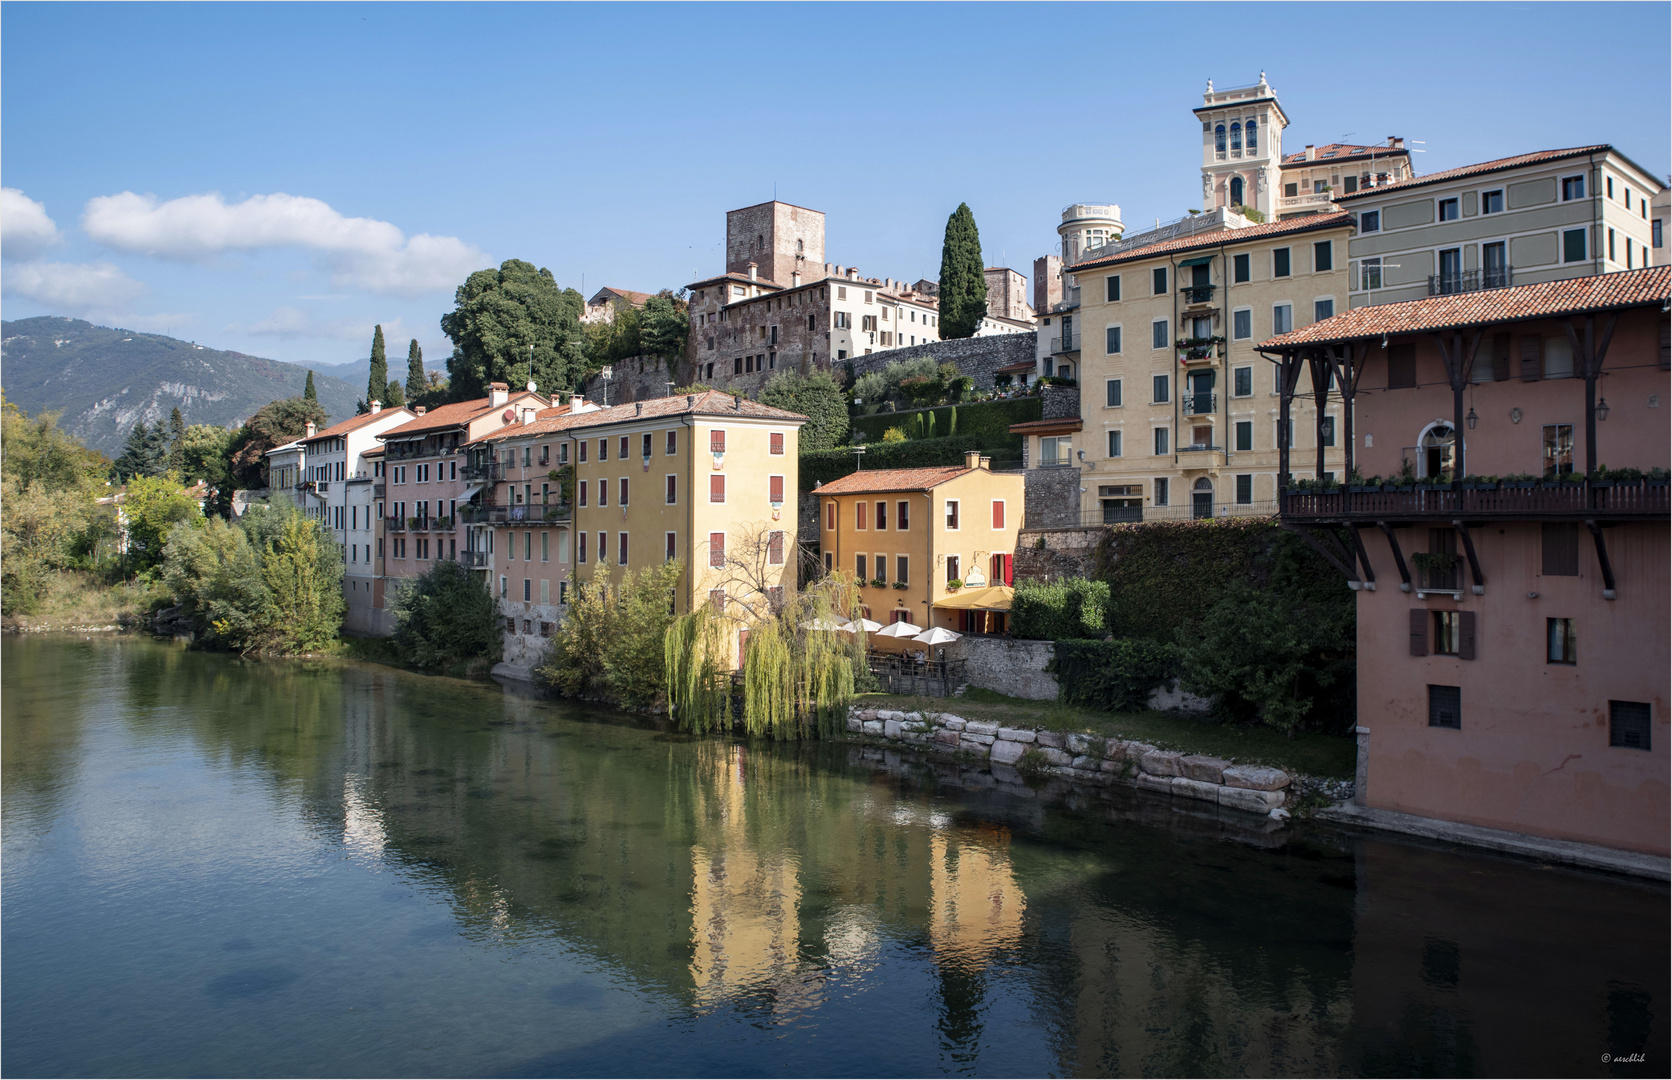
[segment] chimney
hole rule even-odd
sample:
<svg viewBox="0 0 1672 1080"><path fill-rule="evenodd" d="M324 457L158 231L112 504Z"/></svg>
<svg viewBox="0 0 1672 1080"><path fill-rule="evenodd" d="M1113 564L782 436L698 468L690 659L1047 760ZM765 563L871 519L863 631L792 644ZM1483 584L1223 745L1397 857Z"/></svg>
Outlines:
<svg viewBox="0 0 1672 1080"><path fill-rule="evenodd" d="M489 399L491 407L499 407L506 404L509 396L507 384L499 382L489 383Z"/></svg>
<svg viewBox="0 0 1672 1080"><path fill-rule="evenodd" d="M966 451L964 455L965 469L978 469L981 465L981 456L979 451Z"/></svg>
<svg viewBox="0 0 1672 1080"><path fill-rule="evenodd" d="M636 403L636 407L635 416L642 416L643 406L642 402Z"/></svg>
<svg viewBox="0 0 1672 1080"><path fill-rule="evenodd" d="M305 439L311 439L316 436L317 427L316 423L312 421L308 421L305 425Z"/></svg>
<svg viewBox="0 0 1672 1080"><path fill-rule="evenodd" d="M748 277L751 282L758 280L757 274L758 270L758 265L754 262L748 262Z"/></svg>
<svg viewBox="0 0 1672 1080"><path fill-rule="evenodd" d="M414 408L415 415L422 417L426 412L426 407L421 405Z"/></svg>
<svg viewBox="0 0 1672 1080"><path fill-rule="evenodd" d="M987 456L982 456L979 460L979 467L985 471L990 471L991 458Z"/></svg>
<svg viewBox="0 0 1672 1080"><path fill-rule="evenodd" d="M734 393L734 411L741 411L741 399L740 395Z"/></svg>
<svg viewBox="0 0 1672 1080"><path fill-rule="evenodd" d="M687 395L687 408L694 408L695 402L695 395Z"/></svg>
<svg viewBox="0 0 1672 1080"><path fill-rule="evenodd" d="M1310 161L1315 159L1315 144L1306 144L1304 148L1304 160Z"/></svg>
<svg viewBox="0 0 1672 1080"><path fill-rule="evenodd" d="M792 289L801 286L801 275L799 271L792 272Z"/></svg>
<svg viewBox="0 0 1672 1080"><path fill-rule="evenodd" d="M533 423L536 415L536 409L530 407L526 407L521 410L521 424L525 425Z"/></svg>
<svg viewBox="0 0 1672 1080"><path fill-rule="evenodd" d="M375 415L379 413L382 407L382 401L374 400L369 403L369 409L371 414Z"/></svg>
<svg viewBox="0 0 1672 1080"><path fill-rule="evenodd" d="M847 278L854 281L858 281L858 273L857 268L849 267L847 270Z"/></svg>

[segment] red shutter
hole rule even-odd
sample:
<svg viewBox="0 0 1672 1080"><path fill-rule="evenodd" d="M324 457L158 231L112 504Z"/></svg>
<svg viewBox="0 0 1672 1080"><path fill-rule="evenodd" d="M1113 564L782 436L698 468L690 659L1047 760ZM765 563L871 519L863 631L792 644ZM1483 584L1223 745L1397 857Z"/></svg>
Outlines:
<svg viewBox="0 0 1672 1080"><path fill-rule="evenodd" d="M780 565L784 564L785 533L779 529L769 532L769 547L768 556L770 565Z"/></svg>
<svg viewBox="0 0 1672 1080"><path fill-rule="evenodd" d="M624 477L619 479L619 495L618 504L624 507L629 504L629 479Z"/></svg>
<svg viewBox="0 0 1672 1080"><path fill-rule="evenodd" d="M578 506L583 507L588 506L588 486L589 482L585 480L580 480L578 487Z"/></svg>
<svg viewBox="0 0 1672 1080"><path fill-rule="evenodd" d="M895 526L898 531L907 531L909 528L909 503L906 501L899 501L896 506L896 521Z"/></svg>
<svg viewBox="0 0 1672 1080"><path fill-rule="evenodd" d="M1412 656L1428 656L1428 628L1429 612L1424 608L1410 609L1409 626L1409 651Z"/></svg>
<svg viewBox="0 0 1672 1080"><path fill-rule="evenodd" d="M868 527L868 503L862 501L855 503L856 509L856 515L855 528L859 530L866 530Z"/></svg>
<svg viewBox="0 0 1672 1080"><path fill-rule="evenodd" d="M773 455L783 455L785 451L784 446L784 435L780 432L772 432L769 436L769 452Z"/></svg>
<svg viewBox="0 0 1672 1080"><path fill-rule="evenodd" d="M710 566L719 567L724 565L725 557L725 532L711 532L710 537Z"/></svg>
<svg viewBox="0 0 1672 1080"><path fill-rule="evenodd" d="M677 477L673 475L666 476L666 493L665 500L667 504L672 505L676 503L677 489Z"/></svg>
<svg viewBox="0 0 1672 1080"><path fill-rule="evenodd" d="M1476 656L1476 612L1469 610L1460 611L1459 625L1458 657L1462 660L1474 660Z"/></svg>
<svg viewBox="0 0 1672 1080"><path fill-rule="evenodd" d="M784 477L780 475L771 475L769 479L769 502L781 504L784 500Z"/></svg>
<svg viewBox="0 0 1672 1080"><path fill-rule="evenodd" d="M875 526L878 531L885 531L887 528L887 502L883 501L876 502Z"/></svg>
<svg viewBox="0 0 1672 1080"><path fill-rule="evenodd" d="M710 503L722 503L726 502L725 479L723 473L710 476Z"/></svg>
<svg viewBox="0 0 1672 1080"><path fill-rule="evenodd" d="M1001 501L994 501L992 504L992 528L995 530L1001 530L1005 528L1005 504Z"/></svg>
<svg viewBox="0 0 1672 1080"><path fill-rule="evenodd" d="M826 512L825 519L826 529L832 531L836 528L836 503L833 501L826 504Z"/></svg>
<svg viewBox="0 0 1672 1080"><path fill-rule="evenodd" d="M726 452L726 434L724 430L717 429L710 432L710 453L722 454Z"/></svg>

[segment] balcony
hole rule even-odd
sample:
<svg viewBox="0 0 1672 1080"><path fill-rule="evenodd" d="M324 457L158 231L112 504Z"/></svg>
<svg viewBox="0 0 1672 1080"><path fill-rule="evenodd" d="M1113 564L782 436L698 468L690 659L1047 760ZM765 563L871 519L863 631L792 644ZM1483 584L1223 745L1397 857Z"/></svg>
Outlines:
<svg viewBox="0 0 1672 1080"><path fill-rule="evenodd" d="M499 480L502 474L502 464L497 458L491 460L467 462L461 469L461 475L464 480L493 482Z"/></svg>
<svg viewBox="0 0 1672 1080"><path fill-rule="evenodd" d="M1179 289L1183 303L1187 305L1202 305L1212 303L1216 287L1211 284L1185 286Z"/></svg>
<svg viewBox="0 0 1672 1080"><path fill-rule="evenodd" d="M1208 362L1218 359L1218 346L1224 343L1224 338L1219 336L1180 338L1174 343L1179 352L1179 360L1183 363Z"/></svg>
<svg viewBox="0 0 1672 1080"><path fill-rule="evenodd" d="M1510 287L1513 283L1513 267L1506 266L1427 276L1428 295L1433 296L1458 294L1484 290Z"/></svg>
<svg viewBox="0 0 1672 1080"><path fill-rule="evenodd" d="M1217 395L1212 393L1186 393L1181 398L1184 414L1188 416L1200 416L1213 414L1217 407Z"/></svg>
<svg viewBox="0 0 1672 1080"><path fill-rule="evenodd" d="M377 499L383 499L385 496L385 483L381 481L373 483L373 497Z"/></svg>
<svg viewBox="0 0 1672 1080"><path fill-rule="evenodd" d="M1052 355L1061 355L1079 352L1079 347L1076 336L1071 332L1050 338L1050 350Z"/></svg>
<svg viewBox="0 0 1672 1080"><path fill-rule="evenodd" d="M468 550L459 553L457 561L469 568L478 569L485 569L491 567L491 556L485 551Z"/></svg>
<svg viewBox="0 0 1672 1080"><path fill-rule="evenodd" d="M1180 454L1198 452L1216 452L1224 449L1212 443L1211 439L1205 442L1194 442L1178 446L1176 451Z"/></svg>
<svg viewBox="0 0 1672 1080"><path fill-rule="evenodd" d="M1279 213L1314 212L1324 212L1331 209L1333 202L1333 191L1314 192L1279 198L1277 208Z"/></svg>
<svg viewBox="0 0 1672 1080"><path fill-rule="evenodd" d="M572 519L572 506L568 503L551 503L504 506L489 505L460 507L459 512L462 521L473 524L489 524L554 523L567 522Z"/></svg>
<svg viewBox="0 0 1672 1080"><path fill-rule="evenodd" d="M403 533L407 531L407 526L406 519L400 517L391 516L384 518L384 528L387 533Z"/></svg>
<svg viewBox="0 0 1672 1080"><path fill-rule="evenodd" d="M1665 520L1669 515L1669 489L1665 480L1571 484L1520 483L1504 484L1413 485L1322 491L1289 491L1284 494L1283 518L1296 521L1396 521L1425 519L1538 520L1583 519L1587 518Z"/></svg>

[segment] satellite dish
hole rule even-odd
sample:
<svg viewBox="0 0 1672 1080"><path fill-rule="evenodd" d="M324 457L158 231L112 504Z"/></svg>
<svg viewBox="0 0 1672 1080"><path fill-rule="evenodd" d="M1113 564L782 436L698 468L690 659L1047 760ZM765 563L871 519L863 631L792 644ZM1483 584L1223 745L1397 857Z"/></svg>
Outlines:
<svg viewBox="0 0 1672 1080"><path fill-rule="evenodd" d="M510 423L515 419L515 410L507 408L502 415L503 422Z"/></svg>

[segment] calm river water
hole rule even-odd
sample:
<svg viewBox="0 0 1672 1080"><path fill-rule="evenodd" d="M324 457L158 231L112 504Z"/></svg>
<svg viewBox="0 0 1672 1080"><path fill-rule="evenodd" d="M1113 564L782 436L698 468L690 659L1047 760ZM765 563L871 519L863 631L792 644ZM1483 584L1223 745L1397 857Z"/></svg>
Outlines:
<svg viewBox="0 0 1672 1080"><path fill-rule="evenodd" d="M1055 799L1000 793L949 768L840 745L778 747L686 738L616 715L368 665L242 662L147 641L28 638L3 642L3 1071L9 1075L1498 1075L1665 1075L1668 1038L1668 893L1663 888L1307 827L1275 833L1190 815L1132 792ZM1602 1057L1642 1052L1646 1063L1605 1065Z"/></svg>

